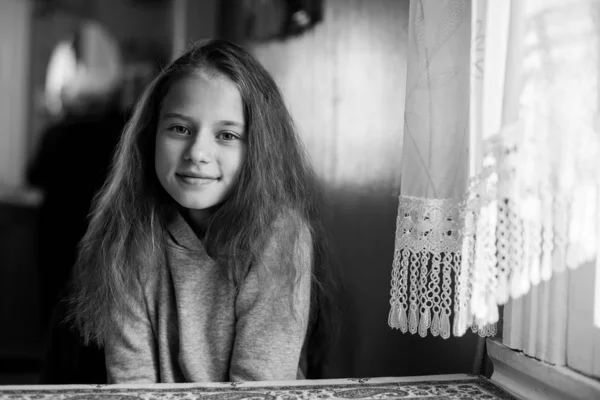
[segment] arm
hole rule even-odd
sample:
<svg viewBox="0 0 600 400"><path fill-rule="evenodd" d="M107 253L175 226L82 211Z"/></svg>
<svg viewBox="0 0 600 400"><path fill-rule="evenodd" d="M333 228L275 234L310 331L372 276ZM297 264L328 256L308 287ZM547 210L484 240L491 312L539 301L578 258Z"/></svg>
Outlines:
<svg viewBox="0 0 600 400"><path fill-rule="evenodd" d="M236 303L236 332L230 370L230 381L273 380L296 380L301 353L307 330L309 317L312 256L312 239L307 227L302 226L295 246L291 248L282 244L281 238L290 233L289 229L281 224L275 224L280 225L269 239L262 257L250 270L247 277L241 286ZM297 270L293 289L289 287L282 272L293 267ZM267 270L271 276L263 276Z"/></svg>
<svg viewBox="0 0 600 400"><path fill-rule="evenodd" d="M114 318L114 328L111 335L105 342L105 357L108 383L151 383L160 382L159 369L154 336L151 324L149 319L144 295L140 286L137 296L128 296L128 301L131 311L131 315L118 316Z"/></svg>

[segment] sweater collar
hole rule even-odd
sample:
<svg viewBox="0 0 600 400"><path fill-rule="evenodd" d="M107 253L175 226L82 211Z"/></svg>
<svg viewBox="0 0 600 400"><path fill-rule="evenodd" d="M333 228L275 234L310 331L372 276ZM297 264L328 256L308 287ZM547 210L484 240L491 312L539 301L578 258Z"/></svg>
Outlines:
<svg viewBox="0 0 600 400"><path fill-rule="evenodd" d="M187 250L196 252L197 251L205 253L206 251L202 242L197 236L191 227L178 210L171 215L168 225L168 230L174 242L178 245Z"/></svg>

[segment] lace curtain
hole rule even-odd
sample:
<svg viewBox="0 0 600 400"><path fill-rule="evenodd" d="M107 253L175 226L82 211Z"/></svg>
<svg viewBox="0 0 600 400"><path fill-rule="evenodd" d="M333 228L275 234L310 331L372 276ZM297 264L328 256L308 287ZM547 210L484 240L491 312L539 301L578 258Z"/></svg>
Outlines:
<svg viewBox="0 0 600 400"><path fill-rule="evenodd" d="M595 258L598 247L600 167L600 139L598 131L599 3L593 0L505 0L501 1L437 0L414 0L410 2L408 64L402 179L391 284L389 325L402 331L444 337L463 335L469 327L483 336L495 334L499 306L528 292L530 287L566 268L574 268Z"/></svg>

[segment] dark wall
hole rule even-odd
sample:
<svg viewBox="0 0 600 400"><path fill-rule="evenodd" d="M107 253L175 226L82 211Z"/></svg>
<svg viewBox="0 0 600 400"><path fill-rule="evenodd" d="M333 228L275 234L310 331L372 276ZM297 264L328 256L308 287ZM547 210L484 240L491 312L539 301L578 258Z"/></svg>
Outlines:
<svg viewBox="0 0 600 400"><path fill-rule="evenodd" d="M0 372L14 371L20 369L35 369L39 363L39 355L41 348L41 337L38 316L37 292L38 284L38 277L36 269L35 235L37 211L35 207L0 202Z"/></svg>

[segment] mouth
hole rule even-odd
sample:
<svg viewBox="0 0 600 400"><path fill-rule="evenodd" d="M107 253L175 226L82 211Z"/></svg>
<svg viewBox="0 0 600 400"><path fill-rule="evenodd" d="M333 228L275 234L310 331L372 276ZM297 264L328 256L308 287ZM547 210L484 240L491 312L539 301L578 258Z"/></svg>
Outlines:
<svg viewBox="0 0 600 400"><path fill-rule="evenodd" d="M212 176L195 174L187 173L175 173L176 177L181 181L186 184L195 186L200 185L204 185L208 184L213 183L220 179Z"/></svg>

